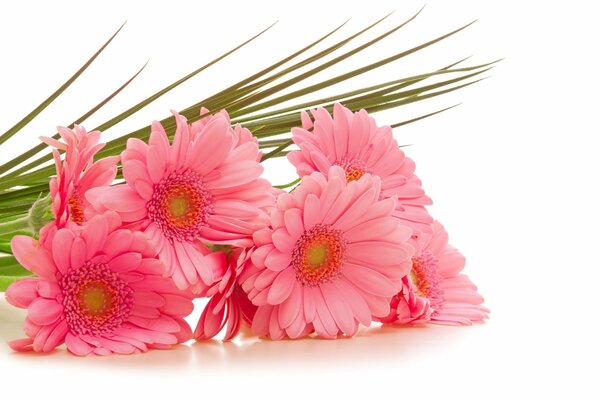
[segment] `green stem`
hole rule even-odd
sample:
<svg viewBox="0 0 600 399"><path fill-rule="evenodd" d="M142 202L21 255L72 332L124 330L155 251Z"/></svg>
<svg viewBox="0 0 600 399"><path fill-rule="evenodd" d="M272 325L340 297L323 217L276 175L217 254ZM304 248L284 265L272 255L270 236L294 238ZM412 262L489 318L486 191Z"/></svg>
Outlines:
<svg viewBox="0 0 600 399"><path fill-rule="evenodd" d="M27 231L31 230L29 215L13 220L5 222L0 223L0 232L4 235L13 232L21 231L25 230Z"/></svg>

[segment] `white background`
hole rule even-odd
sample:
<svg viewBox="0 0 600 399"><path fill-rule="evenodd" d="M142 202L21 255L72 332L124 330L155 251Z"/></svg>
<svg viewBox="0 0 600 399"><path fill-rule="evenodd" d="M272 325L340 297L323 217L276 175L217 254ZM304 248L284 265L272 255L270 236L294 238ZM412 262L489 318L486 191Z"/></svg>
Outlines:
<svg viewBox="0 0 600 399"><path fill-rule="evenodd" d="M356 338L334 341L306 340L291 343L248 340L234 344L205 343L137 356L78 359L62 351L44 356L13 354L3 342L20 337L23 314L0 300L0 388L3 394L102 397L112 395L213 397L223 395L323 397L359 394L365 397L386 394L392 397L491 397L556 395L574 397L598 397L598 280L600 276L597 251L599 238L598 149L598 15L591 1L431 1L416 21L363 54L353 58L335 71L349 70L438 36L475 19L480 21L464 32L421 53L343 85L338 91L435 69L472 54L474 63L507 57L484 82L438 100L377 115L380 123L393 123L460 102L464 105L428 120L395 130L397 137L417 163L417 171L434 203L430 211L446 225L452 241L469 258L466 271L477 284L492 312L486 324L465 328L434 327L405 329L389 328L364 330ZM107 136L125 133L191 104L289 54L351 17L351 21L336 38L343 38L394 9L396 13L376 31L381 32L415 13L423 1L284 1L272 2L189 1L99 2L94 5L79 1L5 2L0 7L0 131L5 131L66 80L125 19L129 21L115 42L76 84L11 143L10 155L3 146L1 160L18 153L59 124L67 125L113 90L150 59L147 69L127 90L83 125L91 128L238 44L275 20L280 22L258 41L151 105L137 116L107 132ZM275 184L293 180L293 169L282 163L267 163L267 175Z"/></svg>

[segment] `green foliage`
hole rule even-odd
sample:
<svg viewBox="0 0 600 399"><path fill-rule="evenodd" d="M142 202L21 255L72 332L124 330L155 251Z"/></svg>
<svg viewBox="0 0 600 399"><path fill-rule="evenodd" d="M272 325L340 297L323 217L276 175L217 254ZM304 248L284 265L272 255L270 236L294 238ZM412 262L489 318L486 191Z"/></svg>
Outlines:
<svg viewBox="0 0 600 399"><path fill-rule="evenodd" d="M288 133L292 127L300 125L300 111L320 106L330 109L338 101L353 110L364 109L372 113L437 97L468 86L481 80L481 75L490 70L496 62L461 67L465 59L426 73L405 77L324 97L318 92L411 55L440 42L466 29L472 22L443 35L354 69L309 85L301 86L302 82L310 77L321 74L379 42L400 31L420 14L421 10L408 19L372 39L345 51L341 51L388 19L389 15L309 56L302 58L306 52L322 44L337 33L346 25L346 21L318 39L269 66L215 93L180 111L191 123L226 108L235 123L242 123L258 138L260 148L270 150L264 154L263 161L286 155L292 142ZM11 226L26 215L34 202L48 192L48 179L55 173L50 152L45 145L32 143L32 147L16 157L0 164L0 226ZM96 129L103 131L113 127L136 113L165 94L253 41L271 29L271 25L245 41L126 110L99 125ZM0 148L64 92L97 58L121 30L122 25L84 64L81 68L43 102L0 137ZM147 125L109 141L97 156L102 157L119 154L125 147L128 138L148 139L151 127ZM11 256L0 257L0 291L16 279L28 274ZM71 126L83 122L126 88L144 70L145 64L115 91L73 122ZM391 125L396 127L415 122L453 108L451 106ZM0 252L10 254L9 239L14 232L0 231ZM175 132L175 118L171 115L161 121L169 136ZM312 94L314 98L290 105L293 100ZM201 106L210 109L208 113L200 114ZM296 181L280 187L294 186ZM439 80L425 85L435 77Z"/></svg>

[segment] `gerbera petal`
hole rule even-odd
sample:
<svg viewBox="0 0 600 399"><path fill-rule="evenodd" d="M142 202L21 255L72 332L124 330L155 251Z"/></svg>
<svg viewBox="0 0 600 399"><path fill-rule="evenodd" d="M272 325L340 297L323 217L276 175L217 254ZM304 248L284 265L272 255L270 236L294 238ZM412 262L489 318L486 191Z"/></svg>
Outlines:
<svg viewBox="0 0 600 399"><path fill-rule="evenodd" d="M41 298L40 297L33 300L28 307L28 317L35 323L43 326L53 324L59 319L63 312L63 307L54 299Z"/></svg>
<svg viewBox="0 0 600 399"><path fill-rule="evenodd" d="M356 323L354 320L351 309L344 300L340 292L333 283L327 283L321 285L320 289L326 304L337 325L342 332L347 335L353 335L357 330Z"/></svg>
<svg viewBox="0 0 600 399"><path fill-rule="evenodd" d="M267 300L269 304L276 305L281 303L288 298L296 284L295 273L292 268L288 268L279 274L275 279L269 289Z"/></svg>
<svg viewBox="0 0 600 399"><path fill-rule="evenodd" d="M291 259L291 253L287 252L272 251L264 260L264 264L270 271L277 272L281 271L290 265Z"/></svg>
<svg viewBox="0 0 600 399"><path fill-rule="evenodd" d="M278 250L282 252L290 252L293 248L295 241L285 229L278 229L273 233L272 237L273 243Z"/></svg>
<svg viewBox="0 0 600 399"><path fill-rule="evenodd" d="M19 280L18 280L8 286L5 293L5 300L12 305L21 308L27 308L35 298L36 299L39 295L37 290L39 278L24 278Z"/></svg>
<svg viewBox="0 0 600 399"><path fill-rule="evenodd" d="M300 313L303 306L302 297L302 291L299 285L295 284L292 291L290 295L279 307L278 313L279 319L279 323L282 328L288 328L292 323L296 319Z"/></svg>
<svg viewBox="0 0 600 399"><path fill-rule="evenodd" d="M28 236L14 236L11 240L11 248L15 257L21 265L33 273L48 280L53 281L56 279L55 275L57 270L52 256L39 242Z"/></svg>
<svg viewBox="0 0 600 399"><path fill-rule="evenodd" d="M117 185L119 186L114 186L102 196L102 204L107 208L119 212L133 212L144 208L146 204L146 201L130 187L126 185Z"/></svg>
<svg viewBox="0 0 600 399"><path fill-rule="evenodd" d="M346 278L367 293L379 296L386 297L384 296L390 297L397 293L397 287L387 278L383 275L372 269L356 265L346 264L344 266L343 273Z"/></svg>
<svg viewBox="0 0 600 399"><path fill-rule="evenodd" d="M60 229L55 235L52 243L53 247L52 248L53 258L56 266L61 273L65 274L71 266L71 255L72 247L75 236L71 230L67 229Z"/></svg>
<svg viewBox="0 0 600 399"><path fill-rule="evenodd" d="M183 243L175 241L173 244L178 262L178 264L183 272L189 284L195 284L198 280L198 275L195 268L193 263L188 255L186 248L183 246L187 246L187 243Z"/></svg>

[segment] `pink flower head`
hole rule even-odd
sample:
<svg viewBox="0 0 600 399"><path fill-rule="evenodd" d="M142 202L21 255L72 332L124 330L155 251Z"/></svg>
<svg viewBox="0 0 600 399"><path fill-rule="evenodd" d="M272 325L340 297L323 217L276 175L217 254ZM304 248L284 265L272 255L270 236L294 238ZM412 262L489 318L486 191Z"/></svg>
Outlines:
<svg viewBox="0 0 600 399"><path fill-rule="evenodd" d="M171 276L180 290L195 285L201 280L201 285L210 286L217 280L216 275L225 265L205 256L206 252L203 242L244 247L252 246L252 232L269 221L265 208L273 202L270 182L260 178L263 168L259 161L258 143L250 137L248 131L239 127L232 128L227 114L223 112L189 125L184 117L174 113L177 126L172 145L160 123L154 121L148 145L139 139L129 139L122 155L123 175L128 184L89 191L87 197L97 211L113 210L119 213L124 221L144 232L157 249L159 257L166 265L166 275Z"/></svg>
<svg viewBox="0 0 600 399"><path fill-rule="evenodd" d="M392 300L390 314L380 320L387 323L411 324L427 322L452 325L469 325L476 321L482 321L488 317L489 310L482 306L483 300L476 287L465 274L460 274L465 265L465 258L458 250L448 244L448 235L444 228L439 222L435 221L432 226L433 234L423 234L417 237L415 246L417 251L412 260L412 269L409 275L403 279L403 288Z"/></svg>
<svg viewBox="0 0 600 399"><path fill-rule="evenodd" d="M104 147L104 143L99 143L100 135L99 131L86 132L84 128L76 125L74 130L63 127L56 128L64 142L47 137L39 138L53 148L53 153L56 167L57 175L50 180L50 193L53 203L52 208L56 218L56 225L61 228L69 221L82 225L86 219L84 211L89 204L85 198L86 192L95 187L109 186L115 178L117 171L116 165L119 157L106 157L94 163L93 158L96 153ZM61 162L59 150L65 151L65 159Z"/></svg>
<svg viewBox="0 0 600 399"><path fill-rule="evenodd" d="M251 325L256 309L238 283L238 278L250 260L252 249L248 250L235 248L228 254L228 267L222 279L207 290L205 296L211 297L201 315L194 334L195 340L206 340L214 338L227 324L227 329L223 341L230 341L237 336L241 327Z"/></svg>
<svg viewBox="0 0 600 399"><path fill-rule="evenodd" d="M346 173L341 167L332 166L327 175L316 172L304 177L298 187L290 193L281 193L277 199L277 207L271 214L272 229L265 229L255 233L256 249L252 255L252 268L241 278L243 287L254 304L259 306L253 321L253 329L257 335L269 335L272 339L297 338L314 331L321 337L335 338L340 334L352 335L357 332L359 323L369 325L374 316L388 315L390 298L401 288L401 280L409 271L414 250L408 241L412 229L401 225L399 220L391 215L395 207L395 198L380 200L381 183L379 177L366 174L354 181L347 182Z"/></svg>
<svg viewBox="0 0 600 399"><path fill-rule="evenodd" d="M71 353L82 356L90 354L103 355L114 353L125 354L143 352L151 348L166 348L191 338L191 329L183 318L193 310L191 294L179 291L171 279L161 276L163 265L155 256L154 250L142 233L118 228L120 221L118 215L110 213L96 216L84 225L51 230L43 244L27 236L15 236L11 241L11 247L16 258L23 266L39 277L22 279L10 285L6 292L6 300L13 305L28 310L25 326L26 338L10 342L9 346L18 351L49 352L64 342Z"/></svg>
<svg viewBox="0 0 600 399"><path fill-rule="evenodd" d="M432 203L421 187L421 180L414 174L415 164L398 146L389 126L378 127L372 117L364 110L354 113L339 104L334 104L333 118L326 109L320 108L312 111L314 123L306 112L302 113L302 128L292 128L292 136L294 143L300 147L300 151L291 151L288 155L288 159L296 168L299 176L305 176L317 171L325 174L332 165L338 165L344 169L348 181L356 180L366 173L378 176L381 180L381 198L396 196L397 200L394 216L399 217L416 232L430 231L429 226L432 220L424 206Z"/></svg>

